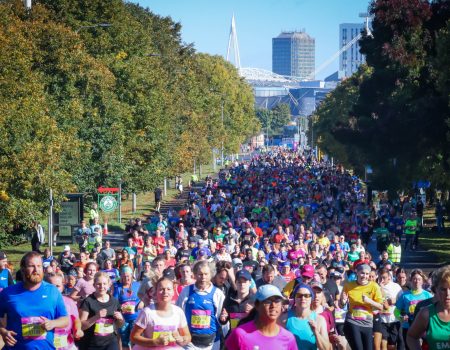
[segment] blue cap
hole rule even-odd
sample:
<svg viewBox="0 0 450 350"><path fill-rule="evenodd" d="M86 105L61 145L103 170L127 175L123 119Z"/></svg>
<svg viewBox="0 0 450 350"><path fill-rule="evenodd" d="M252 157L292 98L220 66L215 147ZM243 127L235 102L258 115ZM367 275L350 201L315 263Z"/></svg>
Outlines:
<svg viewBox="0 0 450 350"><path fill-rule="evenodd" d="M271 297L276 296L285 299L278 288L275 286L270 284L266 284L259 287L255 296L255 299L262 302L263 301Z"/></svg>
<svg viewBox="0 0 450 350"><path fill-rule="evenodd" d="M248 272L250 271L243 269L245 270L241 270L236 273L236 280L243 278L249 281L251 281L252 278L250 273Z"/></svg>

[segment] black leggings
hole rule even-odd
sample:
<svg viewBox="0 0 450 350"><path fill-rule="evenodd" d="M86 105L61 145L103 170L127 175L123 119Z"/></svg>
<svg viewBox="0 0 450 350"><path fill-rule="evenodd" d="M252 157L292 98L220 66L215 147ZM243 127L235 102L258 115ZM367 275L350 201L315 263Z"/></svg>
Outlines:
<svg viewBox="0 0 450 350"><path fill-rule="evenodd" d="M352 350L373 350L373 327L362 327L351 323L346 321L344 325L344 333L347 340Z"/></svg>

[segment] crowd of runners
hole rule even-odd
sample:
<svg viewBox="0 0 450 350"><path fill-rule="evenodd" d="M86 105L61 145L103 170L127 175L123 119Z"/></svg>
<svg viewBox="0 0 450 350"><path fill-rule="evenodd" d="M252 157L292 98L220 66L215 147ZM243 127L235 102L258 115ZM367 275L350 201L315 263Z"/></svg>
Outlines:
<svg viewBox="0 0 450 350"><path fill-rule="evenodd" d="M385 200L368 205L364 184L342 168L295 152L280 149L254 156L251 160L232 164L215 179L208 178L202 191L189 191L189 201L180 212L168 211L166 218L157 211L145 220L135 219L127 225L128 242L124 248L114 249L103 233L94 209L90 225L83 221L77 236L79 251L74 253L68 245L59 257L53 257L48 249L42 253L33 251L24 255L15 273L4 252L0 252L0 333L7 349L223 349L277 350L342 349L364 350L395 349L450 349L450 265L426 275L419 269L407 272L402 267L402 257L416 247L422 225L423 203L413 198L392 202ZM377 255L371 256L367 245L376 239Z"/></svg>

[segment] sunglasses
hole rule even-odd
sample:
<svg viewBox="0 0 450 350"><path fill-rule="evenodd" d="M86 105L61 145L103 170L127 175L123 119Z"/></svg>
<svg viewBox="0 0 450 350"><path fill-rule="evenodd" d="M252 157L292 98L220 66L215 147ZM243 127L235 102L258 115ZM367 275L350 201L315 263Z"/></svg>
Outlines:
<svg viewBox="0 0 450 350"><path fill-rule="evenodd" d="M302 299L303 298L307 299L311 298L311 294L307 293L305 294L299 293L298 293L294 296L298 299Z"/></svg>

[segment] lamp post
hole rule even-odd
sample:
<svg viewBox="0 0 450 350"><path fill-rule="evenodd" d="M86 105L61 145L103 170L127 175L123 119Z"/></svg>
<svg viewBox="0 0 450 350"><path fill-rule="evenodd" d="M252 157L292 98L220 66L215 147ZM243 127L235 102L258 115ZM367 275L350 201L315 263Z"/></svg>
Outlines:
<svg viewBox="0 0 450 350"><path fill-rule="evenodd" d="M224 141L222 136L221 147L221 165L223 168L224 164ZM222 99L221 110L221 114L222 130L224 127L224 102Z"/></svg>
<svg viewBox="0 0 450 350"><path fill-rule="evenodd" d="M84 29L91 28L96 28L100 27L103 28L107 27L111 27L113 25L110 23L97 23L99 24L87 25L78 27L75 31L77 34L80 30Z"/></svg>

